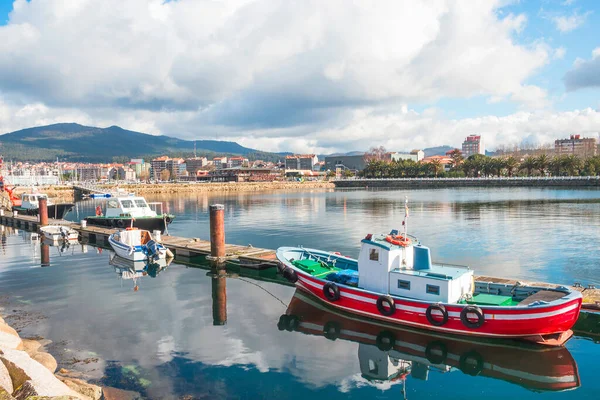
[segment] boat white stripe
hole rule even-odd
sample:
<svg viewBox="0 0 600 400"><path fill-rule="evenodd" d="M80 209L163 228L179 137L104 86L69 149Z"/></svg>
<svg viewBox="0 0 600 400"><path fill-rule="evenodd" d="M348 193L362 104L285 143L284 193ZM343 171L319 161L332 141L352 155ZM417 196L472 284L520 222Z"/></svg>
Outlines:
<svg viewBox="0 0 600 400"><path fill-rule="evenodd" d="M485 320L524 320L546 318L566 313L575 309L579 306L577 302L567 307L552 311L536 313L510 314L493 314L485 313L484 316ZM340 288L340 296L349 298L369 304L376 304L376 300L345 291ZM421 315L425 315L427 307L418 307L402 305L398 307L403 311L411 313L415 313ZM314 282L299 275L299 280L317 289L322 289L323 285ZM450 311L448 313L449 317L460 319L460 312Z"/></svg>

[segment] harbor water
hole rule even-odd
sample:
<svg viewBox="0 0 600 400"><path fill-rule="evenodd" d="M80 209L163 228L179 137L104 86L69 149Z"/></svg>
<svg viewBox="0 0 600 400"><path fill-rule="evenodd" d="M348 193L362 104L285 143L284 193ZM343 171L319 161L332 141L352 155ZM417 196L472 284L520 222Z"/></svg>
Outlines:
<svg viewBox="0 0 600 400"><path fill-rule="evenodd" d="M376 340L378 333L389 328L372 321L336 313L285 284L274 270L250 271L234 268L217 277L198 260L176 260L166 267L133 274L113 259L110 250L90 246L46 247L28 232L2 227L0 278L0 308L8 323L19 329L22 337L42 337L51 341L47 349L59 360L59 366L84 372L93 382L138 392L151 399L203 399L222 398L245 399L363 398L534 399L540 398L593 399L600 393L597 362L600 357L600 318L589 317L564 348L543 350L495 342L475 343L460 338L438 336L416 331L397 330L395 347L386 350ZM402 228L405 195L409 197L408 231L432 249L433 260L472 266L478 274L566 284L600 285L600 190L520 189L365 190L324 190L222 194L190 194L146 197L148 201L164 201L165 211L177 215L168 232L173 235L209 239L208 206L216 203L225 204L226 243L268 248L299 245L357 256L361 239L367 234ZM76 222L91 214L102 201L90 200L78 203L68 218ZM329 324L339 328L333 337L325 327ZM300 323L294 326L286 314L297 316Z"/></svg>

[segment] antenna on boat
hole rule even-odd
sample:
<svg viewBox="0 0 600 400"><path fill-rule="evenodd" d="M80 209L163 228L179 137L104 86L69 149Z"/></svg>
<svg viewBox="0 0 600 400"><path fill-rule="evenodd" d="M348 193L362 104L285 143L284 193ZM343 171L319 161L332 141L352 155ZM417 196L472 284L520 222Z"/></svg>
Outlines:
<svg viewBox="0 0 600 400"><path fill-rule="evenodd" d="M408 201L408 197L406 195L405 197L405 215L402 224L404 229L403 240L408 240L407 231L407 223L409 215ZM406 266L406 250L404 249L402 253L403 254L402 265Z"/></svg>
<svg viewBox="0 0 600 400"><path fill-rule="evenodd" d="M409 215L408 201L408 197L406 196L405 196L405 214L404 219L402 224L404 228L404 237L407 238L407 222Z"/></svg>

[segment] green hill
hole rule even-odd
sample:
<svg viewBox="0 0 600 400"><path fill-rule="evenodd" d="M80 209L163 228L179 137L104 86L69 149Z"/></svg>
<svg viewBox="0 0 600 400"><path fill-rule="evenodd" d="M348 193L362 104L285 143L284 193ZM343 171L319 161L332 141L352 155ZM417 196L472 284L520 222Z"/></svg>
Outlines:
<svg viewBox="0 0 600 400"><path fill-rule="evenodd" d="M164 154L176 156L189 156L193 154L194 148L194 141L183 140L166 136L156 136L123 129L117 126L113 126L106 128L88 127L73 123L62 123L52 125L29 128L5 134L0 136L0 153L7 159L18 161L48 161L55 160L57 156L62 160L98 162L107 162L119 159L154 156ZM267 153L244 147L234 142L210 140L196 140L196 150L199 155L243 155L251 159L256 158L272 161L282 157L273 153Z"/></svg>

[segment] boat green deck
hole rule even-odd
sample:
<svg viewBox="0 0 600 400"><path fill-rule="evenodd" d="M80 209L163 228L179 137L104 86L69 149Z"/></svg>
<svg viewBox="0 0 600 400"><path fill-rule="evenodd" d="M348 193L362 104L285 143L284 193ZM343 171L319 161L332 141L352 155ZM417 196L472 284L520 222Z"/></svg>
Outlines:
<svg viewBox="0 0 600 400"><path fill-rule="evenodd" d="M308 273L316 277L321 277L331 273L342 271L340 269L332 266L327 266L326 262L319 262L314 260L308 259L304 259L302 260L296 260L292 262L295 266L303 271Z"/></svg>

